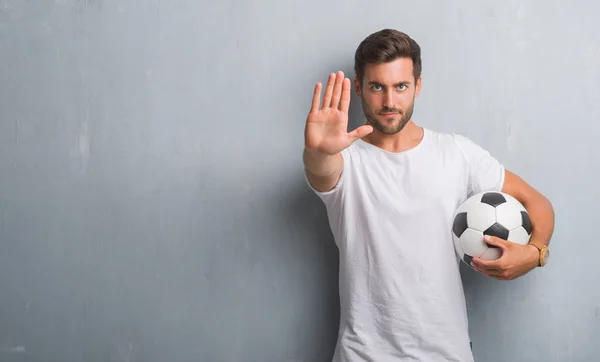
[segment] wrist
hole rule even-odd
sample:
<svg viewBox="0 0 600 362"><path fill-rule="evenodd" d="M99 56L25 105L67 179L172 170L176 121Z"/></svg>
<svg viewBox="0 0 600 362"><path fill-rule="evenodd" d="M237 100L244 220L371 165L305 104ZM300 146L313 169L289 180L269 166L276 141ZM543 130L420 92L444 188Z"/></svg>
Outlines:
<svg viewBox="0 0 600 362"><path fill-rule="evenodd" d="M305 167L307 171L316 176L321 178L328 177L336 173L340 165L340 159L341 155L329 155L318 150L313 148L305 147L304 152L303 158Z"/></svg>
<svg viewBox="0 0 600 362"><path fill-rule="evenodd" d="M547 244L540 241L536 239L531 239L528 245L526 245L532 247L528 249L533 249L533 248L537 249L537 253L538 253L536 266L541 267L543 267L548 261L550 254Z"/></svg>
<svg viewBox="0 0 600 362"><path fill-rule="evenodd" d="M540 262L540 253L539 249L535 246L531 244L526 244L528 245L525 245L528 252L527 254L527 258L531 263L532 265L539 266Z"/></svg>

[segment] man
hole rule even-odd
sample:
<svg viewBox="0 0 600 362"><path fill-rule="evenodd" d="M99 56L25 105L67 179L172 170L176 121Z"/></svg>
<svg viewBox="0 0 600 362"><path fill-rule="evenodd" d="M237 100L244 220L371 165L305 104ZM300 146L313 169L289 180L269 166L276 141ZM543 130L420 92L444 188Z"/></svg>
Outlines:
<svg viewBox="0 0 600 362"><path fill-rule="evenodd" d="M554 212L549 200L513 173L507 170L483 148L463 136L438 132L416 125L412 118L414 102L422 87L420 47L414 40L399 31L385 29L367 37L356 49L354 88L362 103L367 124L347 133L351 82L340 72L330 74L321 104L322 83L316 83L311 108L306 121L304 160L306 181L325 204L331 228L340 253L340 285L341 311L338 340L333 360L342 362L435 361L473 361L468 332L467 314L457 258L450 233L454 211L464 200L475 193L488 190L503 191L517 198L528 210L533 224L532 243L524 246L494 237L486 242L502 249L502 258L492 261L473 259L474 269L496 279L514 279L545 263L546 249L554 229Z"/></svg>

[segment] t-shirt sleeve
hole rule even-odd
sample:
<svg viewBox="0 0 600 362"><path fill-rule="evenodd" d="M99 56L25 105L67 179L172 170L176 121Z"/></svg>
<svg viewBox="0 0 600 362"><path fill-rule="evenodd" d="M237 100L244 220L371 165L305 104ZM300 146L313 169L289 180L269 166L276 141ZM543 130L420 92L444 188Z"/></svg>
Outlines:
<svg viewBox="0 0 600 362"><path fill-rule="evenodd" d="M304 169L304 175L305 181L311 190L321 199L328 209L330 209L339 204L343 194L345 184L349 174L350 170L349 164L350 154L347 148L341 152L343 159L344 166L337 183L331 190L327 191L320 191L315 189L309 182L306 169Z"/></svg>
<svg viewBox="0 0 600 362"><path fill-rule="evenodd" d="M460 148L466 160L468 173L468 197L480 192L489 191L501 191L503 187L505 174L505 168L501 163L486 150L476 143L466 137L459 135L454 135L456 142Z"/></svg>

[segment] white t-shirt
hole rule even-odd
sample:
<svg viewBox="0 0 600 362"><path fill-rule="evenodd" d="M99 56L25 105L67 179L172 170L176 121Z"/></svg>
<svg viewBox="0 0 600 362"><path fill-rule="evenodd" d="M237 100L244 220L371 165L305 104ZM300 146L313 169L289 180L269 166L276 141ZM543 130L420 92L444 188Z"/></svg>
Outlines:
<svg viewBox="0 0 600 362"><path fill-rule="evenodd" d="M399 153L391 153L360 139L343 151L344 168L338 184L329 192L319 192L309 185L325 204L331 229L340 254L339 284L341 311L338 339L333 360L339 362L459 361L472 362L466 307L459 269L459 259L455 253L451 233L452 218L457 207L472 194L486 190L501 190L504 180L504 167L485 150L464 136L437 132L424 128L424 138L415 148Z"/></svg>

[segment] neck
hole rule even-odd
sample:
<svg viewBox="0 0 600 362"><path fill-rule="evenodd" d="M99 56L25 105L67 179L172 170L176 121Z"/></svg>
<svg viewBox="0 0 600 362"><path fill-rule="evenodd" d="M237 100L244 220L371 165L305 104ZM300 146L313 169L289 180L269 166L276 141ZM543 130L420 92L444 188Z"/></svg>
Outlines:
<svg viewBox="0 0 600 362"><path fill-rule="evenodd" d="M385 134L376 129L372 132L363 138L363 140L371 144L389 152L402 152L413 148L419 144L423 137L424 128L417 126L411 119L401 131L395 134Z"/></svg>

